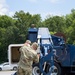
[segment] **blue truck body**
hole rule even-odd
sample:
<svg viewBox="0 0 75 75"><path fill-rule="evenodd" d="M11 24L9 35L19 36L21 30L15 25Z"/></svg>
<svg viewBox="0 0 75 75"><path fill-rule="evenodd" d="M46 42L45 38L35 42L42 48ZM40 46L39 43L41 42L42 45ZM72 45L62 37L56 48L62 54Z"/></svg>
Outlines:
<svg viewBox="0 0 75 75"><path fill-rule="evenodd" d="M46 73L46 70L43 70L43 67L39 67L43 65L44 65L45 62L51 65L46 65L48 66L46 68L49 66L56 64L60 66L56 66L61 68L60 69L59 72L60 70L60 72L54 75L63 75L64 71L66 75L67 74L73 72L74 74L75 70L75 46L73 45L66 44L63 38L62 37L54 36L56 35L51 35L48 29L49 28L38 28L38 30L37 28L35 32L35 29L29 29L29 36L31 35L32 36L28 39L32 41L32 42L35 42L36 41L37 42L40 37L40 43L37 44L40 44L40 49L43 56L40 57L40 59L39 66L38 66L42 74L43 72L43 75L51 75L50 71L49 73L50 66L48 69ZM31 32L33 32L32 35L30 33ZM34 35L35 33L36 37L35 38ZM34 38L34 41L33 40L33 36ZM44 40L45 42L46 43L43 42ZM47 49L45 49L46 46ZM53 59L51 59L52 56ZM36 74L39 75L39 73Z"/></svg>
<svg viewBox="0 0 75 75"><path fill-rule="evenodd" d="M33 65L33 75L66 75L64 74L68 75L70 73L75 73L75 47L74 45L66 44L63 38L62 37L54 36L56 35L51 35L48 29L49 28L42 27L40 28L29 28L28 33L28 39L32 41L30 42L37 42L39 46L39 52L40 56L39 63L36 64L35 62ZM16 74L17 73L13 74L16 75Z"/></svg>

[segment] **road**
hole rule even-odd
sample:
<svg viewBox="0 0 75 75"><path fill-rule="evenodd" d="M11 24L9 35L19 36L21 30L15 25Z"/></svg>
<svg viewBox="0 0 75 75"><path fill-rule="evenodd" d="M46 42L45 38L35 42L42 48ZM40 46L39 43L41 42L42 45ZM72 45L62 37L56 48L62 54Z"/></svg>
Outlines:
<svg viewBox="0 0 75 75"><path fill-rule="evenodd" d="M15 71L0 71L0 75L10 75L15 73Z"/></svg>
<svg viewBox="0 0 75 75"><path fill-rule="evenodd" d="M0 71L0 75L11 75L15 73L15 71ZM68 74L71 75L75 75L75 74Z"/></svg>

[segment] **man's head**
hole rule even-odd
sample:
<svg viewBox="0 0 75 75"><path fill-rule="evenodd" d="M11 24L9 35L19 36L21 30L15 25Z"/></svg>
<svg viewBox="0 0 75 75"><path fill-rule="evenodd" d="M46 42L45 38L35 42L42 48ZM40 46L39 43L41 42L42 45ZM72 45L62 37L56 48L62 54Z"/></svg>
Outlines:
<svg viewBox="0 0 75 75"><path fill-rule="evenodd" d="M26 40L26 43L25 41L24 45L29 46L30 46L31 42L30 40Z"/></svg>
<svg viewBox="0 0 75 75"><path fill-rule="evenodd" d="M31 27L34 28L35 28L35 24L31 24Z"/></svg>
<svg viewBox="0 0 75 75"><path fill-rule="evenodd" d="M39 45L35 42L30 46L35 50L37 50L38 46Z"/></svg>
<svg viewBox="0 0 75 75"><path fill-rule="evenodd" d="M26 43L31 44L31 41L30 40L26 40Z"/></svg>

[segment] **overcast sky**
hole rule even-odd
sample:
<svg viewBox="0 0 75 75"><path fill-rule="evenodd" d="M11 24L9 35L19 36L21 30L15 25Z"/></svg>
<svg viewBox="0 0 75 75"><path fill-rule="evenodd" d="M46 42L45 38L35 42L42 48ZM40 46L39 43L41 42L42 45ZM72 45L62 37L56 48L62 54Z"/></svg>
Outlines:
<svg viewBox="0 0 75 75"><path fill-rule="evenodd" d="M13 14L17 11L23 10L25 12L29 12L31 14L40 14L43 19L49 15L63 15L70 14L71 13L71 9L75 9L75 0L0 0L0 15L4 15L5 14L10 16L15 15Z"/></svg>

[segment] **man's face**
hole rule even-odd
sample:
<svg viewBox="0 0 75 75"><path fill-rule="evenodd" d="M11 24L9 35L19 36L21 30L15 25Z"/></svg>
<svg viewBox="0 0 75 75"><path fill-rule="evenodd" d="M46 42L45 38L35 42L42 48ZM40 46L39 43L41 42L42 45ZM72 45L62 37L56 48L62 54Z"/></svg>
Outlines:
<svg viewBox="0 0 75 75"><path fill-rule="evenodd" d="M37 50L37 46L35 45L33 46L34 50Z"/></svg>

